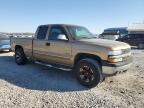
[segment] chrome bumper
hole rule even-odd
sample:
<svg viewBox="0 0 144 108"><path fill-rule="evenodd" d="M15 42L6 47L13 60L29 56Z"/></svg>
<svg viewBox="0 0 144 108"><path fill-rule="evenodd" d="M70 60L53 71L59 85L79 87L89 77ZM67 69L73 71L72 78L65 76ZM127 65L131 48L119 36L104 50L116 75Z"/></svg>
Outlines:
<svg viewBox="0 0 144 108"><path fill-rule="evenodd" d="M103 66L102 65L102 70L104 75L115 75L117 73L122 72L127 70L131 67L132 63L129 63L129 64L117 67Z"/></svg>

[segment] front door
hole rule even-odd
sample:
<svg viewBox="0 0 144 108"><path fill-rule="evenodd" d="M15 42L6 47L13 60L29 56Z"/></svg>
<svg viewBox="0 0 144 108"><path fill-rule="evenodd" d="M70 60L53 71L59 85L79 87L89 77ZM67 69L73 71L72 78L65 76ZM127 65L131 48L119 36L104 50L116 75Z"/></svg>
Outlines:
<svg viewBox="0 0 144 108"><path fill-rule="evenodd" d="M71 59L71 43L68 38L68 36L63 26L57 25L59 26L54 25L56 26L52 26L50 29L48 38L47 43L46 42L47 48L45 50L46 54L49 59L49 61L48 62L56 64L68 65L69 66L71 62L70 57ZM66 37L63 41L63 39L59 39L58 36L59 36L62 35Z"/></svg>

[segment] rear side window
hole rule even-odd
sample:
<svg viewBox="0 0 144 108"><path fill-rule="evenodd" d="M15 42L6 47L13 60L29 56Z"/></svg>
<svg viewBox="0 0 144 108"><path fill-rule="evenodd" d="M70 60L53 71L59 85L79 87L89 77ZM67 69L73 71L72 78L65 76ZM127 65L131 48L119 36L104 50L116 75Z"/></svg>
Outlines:
<svg viewBox="0 0 144 108"><path fill-rule="evenodd" d="M46 37L47 32L49 27L47 26L40 26L38 30L37 37L37 39L45 39Z"/></svg>

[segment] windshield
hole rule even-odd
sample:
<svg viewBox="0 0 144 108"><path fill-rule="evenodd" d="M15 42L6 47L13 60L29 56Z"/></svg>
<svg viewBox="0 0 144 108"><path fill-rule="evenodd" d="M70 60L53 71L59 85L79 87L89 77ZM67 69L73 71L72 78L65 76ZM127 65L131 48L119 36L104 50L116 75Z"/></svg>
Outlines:
<svg viewBox="0 0 144 108"><path fill-rule="evenodd" d="M83 39L87 39L94 38L94 35L93 34L89 32L90 31L85 28L86 27L74 26L68 26L68 29L71 34L76 40Z"/></svg>

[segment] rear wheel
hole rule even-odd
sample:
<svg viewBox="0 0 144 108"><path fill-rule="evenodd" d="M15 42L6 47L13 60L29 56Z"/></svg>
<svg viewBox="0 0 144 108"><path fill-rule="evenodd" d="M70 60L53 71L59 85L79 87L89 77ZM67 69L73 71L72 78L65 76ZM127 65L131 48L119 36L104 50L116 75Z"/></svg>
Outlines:
<svg viewBox="0 0 144 108"><path fill-rule="evenodd" d="M26 64L27 60L27 59L22 48L17 48L15 52L15 60L18 65L22 65Z"/></svg>
<svg viewBox="0 0 144 108"><path fill-rule="evenodd" d="M98 85L100 81L101 82L103 79L101 69L101 68L98 62L92 59L88 59L90 58L86 59L83 59L79 61L76 67L76 72L77 78L82 85L92 88L90 87L94 87Z"/></svg>

